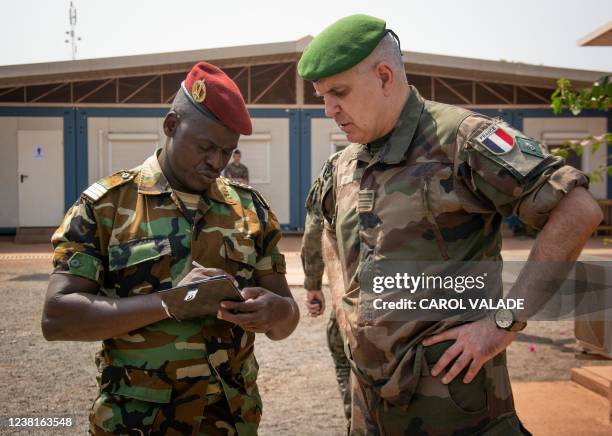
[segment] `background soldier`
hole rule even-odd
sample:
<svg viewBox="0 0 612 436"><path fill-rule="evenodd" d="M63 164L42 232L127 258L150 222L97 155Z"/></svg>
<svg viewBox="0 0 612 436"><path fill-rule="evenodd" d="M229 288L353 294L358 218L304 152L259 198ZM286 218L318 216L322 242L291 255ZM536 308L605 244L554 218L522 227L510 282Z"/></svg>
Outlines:
<svg viewBox="0 0 612 436"><path fill-rule="evenodd" d="M339 153L335 153L324 164L320 174L313 184L307 198L305 206L307 212L301 250L301 259L305 276L304 287L307 291L306 304L310 315L315 317L324 313L326 300L322 288L322 280L324 269L322 250L323 218L320 211L320 194L325 191L325 187L331 180L332 170ZM345 355L343 342L336 315L336 309L332 307L326 331L328 347L331 352L346 419L350 421L351 413L351 407L350 390L348 386L350 373L350 365Z"/></svg>
<svg viewBox="0 0 612 436"><path fill-rule="evenodd" d="M258 366L253 354L254 332L262 332L276 341L292 333L300 316L285 279L285 262L276 245L281 235L278 221L259 192L219 177L237 144L240 134L251 135L251 122L239 89L219 68L201 61L189 72L164 120L166 145L137 168L105 177L86 190L69 211L52 239L55 251L42 322L43 335L49 340L104 341L96 360L100 372L99 391L90 415L90 434L226 434L255 435L261 415L261 403L256 384ZM222 302L217 315L177 320L185 303L164 302L156 291L193 282L207 276L226 273L235 277L246 303ZM208 267L191 269L192 260Z"/></svg>
<svg viewBox="0 0 612 436"><path fill-rule="evenodd" d="M249 174L248 167L241 163L241 154L240 150L236 149L232 155L233 159L225 168L222 173L224 177L225 177L243 184L248 185L249 183Z"/></svg>
<svg viewBox="0 0 612 436"><path fill-rule="evenodd" d="M302 78L313 81L315 90L324 100L326 116L332 117L351 143L339 156L332 177L332 189L322 199L326 228L325 241L333 250L332 256L324 257L328 270L336 271L333 259L338 259L345 282L341 307L344 314L347 357L351 360L352 434L525 434L514 408L504 351L526 323L510 311L510 319L495 317L460 323L448 320L392 321L372 310L368 292L368 273L390 275L399 261L408 266L415 262L482 261L501 262L501 218L516 213L524 223L541 230L526 265L509 294L513 298L539 298L538 280L554 280L555 271L537 271L541 262L570 262L576 259L585 243L602 218L601 210L587 190L588 177L550 154L536 141L499 120L493 120L461 108L425 100L408 84L398 40L381 19L358 14L335 22L310 42L297 67Z"/></svg>

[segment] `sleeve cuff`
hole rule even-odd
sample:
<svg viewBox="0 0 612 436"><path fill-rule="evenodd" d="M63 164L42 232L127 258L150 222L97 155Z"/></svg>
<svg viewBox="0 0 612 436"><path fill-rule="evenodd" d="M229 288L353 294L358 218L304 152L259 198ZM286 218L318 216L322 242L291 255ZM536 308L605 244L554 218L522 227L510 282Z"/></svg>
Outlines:
<svg viewBox="0 0 612 436"><path fill-rule="evenodd" d="M307 290L321 290L322 288L322 278L313 278L306 276L304 282L304 288Z"/></svg>

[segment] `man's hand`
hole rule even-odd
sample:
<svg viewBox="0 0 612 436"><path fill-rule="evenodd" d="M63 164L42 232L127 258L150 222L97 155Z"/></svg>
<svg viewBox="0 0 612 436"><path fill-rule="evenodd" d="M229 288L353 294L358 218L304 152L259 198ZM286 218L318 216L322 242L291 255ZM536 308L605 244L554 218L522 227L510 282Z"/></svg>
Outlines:
<svg viewBox="0 0 612 436"><path fill-rule="evenodd" d="M324 293L320 290L307 290L306 300L306 304L309 316L316 317L323 314L325 310L325 298Z"/></svg>
<svg viewBox="0 0 612 436"><path fill-rule="evenodd" d="M210 277L222 275L226 276L233 282L236 287L238 287L237 283L234 277L228 273L223 270L216 268L210 268L204 267L197 263L198 262L193 262L194 268L179 282L178 286L182 286L187 285L191 283L203 280Z"/></svg>
<svg viewBox="0 0 612 436"><path fill-rule="evenodd" d="M268 290L261 287L246 287L241 292L246 301L242 302L226 301L222 302L218 314L218 318L237 324L245 330L260 333L267 333L278 323L284 320L289 313L293 312L293 306L287 297L283 297Z"/></svg>
<svg viewBox="0 0 612 436"><path fill-rule="evenodd" d="M454 344L448 348L432 369L431 374L435 377L454 360L455 362L442 379L442 383L448 384L469 364L469 368L463 380L464 383L470 383L484 364L501 352L515 339L517 333L499 329L491 319L484 319L479 321L465 324L448 330L423 340L423 345L427 347L448 340L455 340Z"/></svg>

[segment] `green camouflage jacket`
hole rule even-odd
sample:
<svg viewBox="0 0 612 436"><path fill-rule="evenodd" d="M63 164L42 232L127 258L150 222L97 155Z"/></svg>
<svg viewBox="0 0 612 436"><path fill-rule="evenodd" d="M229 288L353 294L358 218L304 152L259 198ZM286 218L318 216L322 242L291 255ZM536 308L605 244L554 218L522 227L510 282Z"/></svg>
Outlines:
<svg viewBox="0 0 612 436"><path fill-rule="evenodd" d="M98 282L100 295L112 298L127 298L174 287L190 271L193 260L207 267L220 268L235 276L241 288L254 285L258 277L275 272L285 273L285 261L276 246L280 236L280 225L261 196L256 192L222 178L218 179L201 198L197 211L189 211L173 193L154 154L139 167L103 178L85 191L70 210L51 240L55 249L53 263L55 272L74 274ZM170 425L183 434L195 434L207 400L208 382L221 384L240 435L255 434L262 409L256 382L258 366L253 353L254 334L243 330L238 326L210 317L179 322L169 318L121 336L105 340L97 358L100 394L94 405L91 418L92 423L108 432L126 432L128 428L145 428L153 423L159 407L164 406L172 415Z"/></svg>
<svg viewBox="0 0 612 436"><path fill-rule="evenodd" d="M387 141L375 149L359 144L352 144L343 151L321 196L322 208L331 237L336 238L345 286L343 307L346 317L347 353L360 380L376 389L381 397L401 404L406 393L413 390L419 370L415 367L422 358L422 347L418 346L424 337L449 328L452 324L446 321L391 322L372 318L371 307L365 307L368 300L362 293L368 275L373 271L390 274L397 262L426 261L501 261L501 218L516 214L531 227L542 228L551 211L566 192L578 185L588 186L588 177L550 154L535 141L506 124L460 108L424 100L413 86L396 127ZM507 137L514 146L503 149L490 144L491 139L498 141Z"/></svg>

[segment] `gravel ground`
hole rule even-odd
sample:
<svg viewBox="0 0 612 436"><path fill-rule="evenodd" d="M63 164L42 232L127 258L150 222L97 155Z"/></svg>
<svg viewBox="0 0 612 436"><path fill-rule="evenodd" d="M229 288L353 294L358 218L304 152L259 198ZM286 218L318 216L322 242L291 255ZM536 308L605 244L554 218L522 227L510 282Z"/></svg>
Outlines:
<svg viewBox="0 0 612 436"><path fill-rule="evenodd" d="M47 260L15 261L3 261L0 267L0 289L3 303L0 307L0 379L2 383L0 394L0 417L21 416L71 416L77 424L69 429L22 430L19 434L86 434L87 414L95 395L95 377L94 354L99 346L95 343L45 342L40 331L40 317L50 266ZM285 341L273 342L262 336L257 338L256 353L261 368L259 382L264 405L264 414L260 429L261 435L339 435L344 433L345 424L332 366L325 339L326 318L313 319L306 316L302 305L302 319L295 333ZM509 348L508 356L510 373L513 380L524 381L568 380L571 367L610 363L577 359L578 348L573 337L573 323L569 321L557 322L532 322ZM305 293L303 289L295 288L294 295L301 305ZM0 434L10 434L9 428L0 428Z"/></svg>

